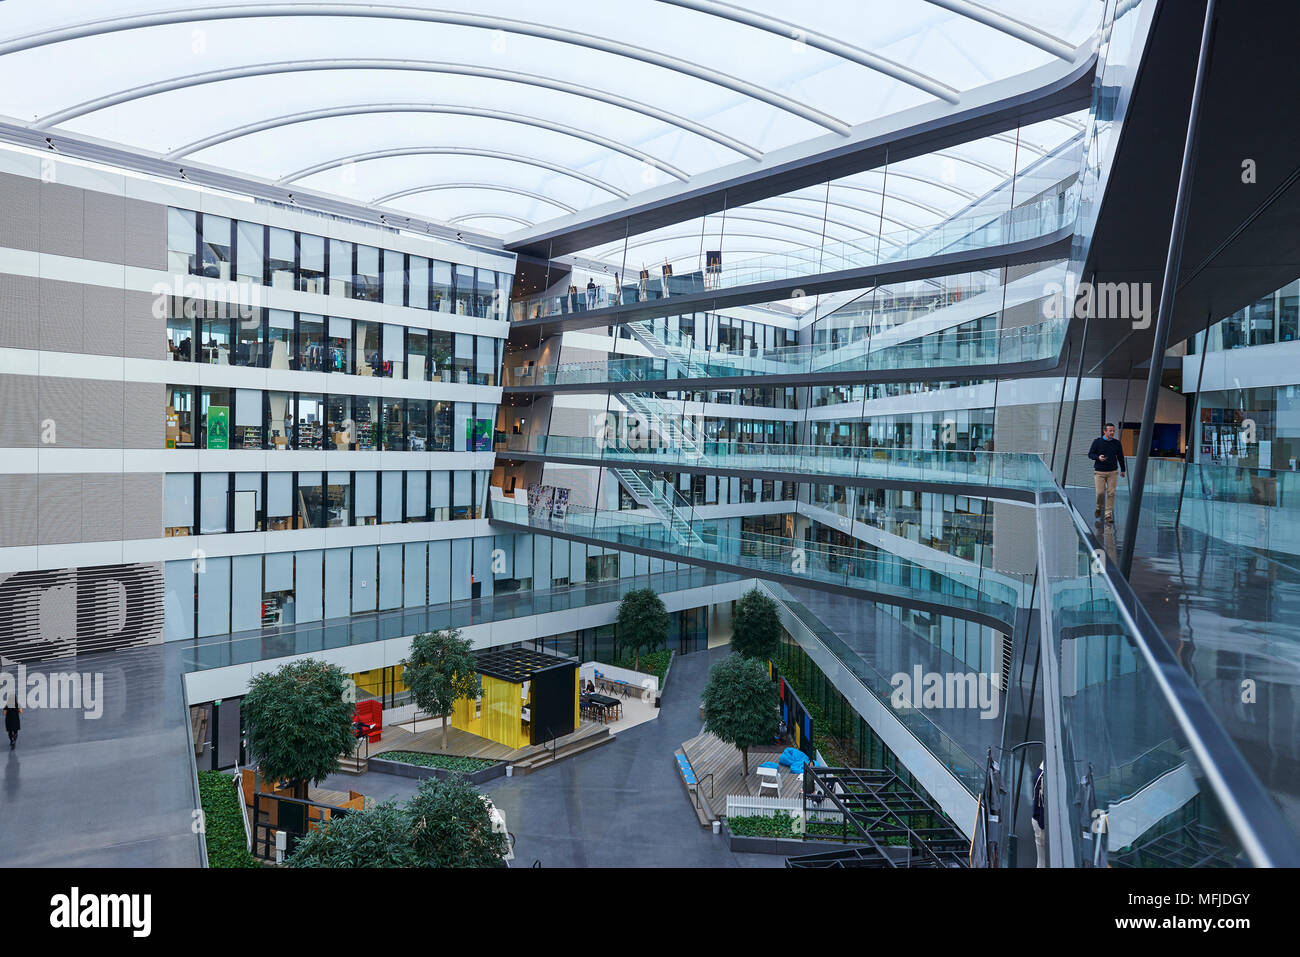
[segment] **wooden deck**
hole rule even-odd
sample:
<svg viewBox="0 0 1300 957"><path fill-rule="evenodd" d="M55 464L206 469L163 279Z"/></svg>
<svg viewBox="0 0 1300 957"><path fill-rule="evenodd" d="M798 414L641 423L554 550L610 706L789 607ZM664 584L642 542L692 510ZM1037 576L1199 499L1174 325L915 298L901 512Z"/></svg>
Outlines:
<svg viewBox="0 0 1300 957"><path fill-rule="evenodd" d="M415 732L410 731L411 723L385 726L379 742L371 742L369 754L371 758L382 756L382 752L395 750L453 755L516 763L545 751L564 748L568 745L608 734L609 727L598 722L582 721L578 729L570 734L562 736L553 744L537 745L516 749L449 726L444 747L440 722L422 719L417 723Z"/></svg>
<svg viewBox="0 0 1300 957"><path fill-rule="evenodd" d="M742 778L740 750L722 741L709 732L682 743L682 749L693 769L703 797L707 801L713 820L725 816L726 795L759 795L760 780L756 770L758 765L766 761L776 761L780 754L780 749L749 749L749 775ZM802 780L783 767L780 774L780 796L798 798L802 792ZM707 777L713 775L711 786Z"/></svg>

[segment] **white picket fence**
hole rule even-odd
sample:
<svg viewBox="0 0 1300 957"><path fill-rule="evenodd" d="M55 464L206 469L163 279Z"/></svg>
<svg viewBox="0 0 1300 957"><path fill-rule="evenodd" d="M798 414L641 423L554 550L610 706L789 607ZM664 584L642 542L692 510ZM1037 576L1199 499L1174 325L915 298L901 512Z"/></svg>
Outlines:
<svg viewBox="0 0 1300 957"><path fill-rule="evenodd" d="M799 798L791 798L743 795L728 795L726 805L728 818L748 816L763 817L773 817L779 814L794 815L803 813L803 801ZM842 818L841 812L834 810L810 810L808 816L809 821L841 823Z"/></svg>

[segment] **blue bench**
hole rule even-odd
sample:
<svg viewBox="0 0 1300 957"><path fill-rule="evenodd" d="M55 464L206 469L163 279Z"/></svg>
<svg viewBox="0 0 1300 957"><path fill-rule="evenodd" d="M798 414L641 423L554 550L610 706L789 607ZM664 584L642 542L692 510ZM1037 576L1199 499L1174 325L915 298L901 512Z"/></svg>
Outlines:
<svg viewBox="0 0 1300 957"><path fill-rule="evenodd" d="M697 781L689 762L683 754L677 754L676 759L684 779L688 785L693 786L697 785Z"/></svg>

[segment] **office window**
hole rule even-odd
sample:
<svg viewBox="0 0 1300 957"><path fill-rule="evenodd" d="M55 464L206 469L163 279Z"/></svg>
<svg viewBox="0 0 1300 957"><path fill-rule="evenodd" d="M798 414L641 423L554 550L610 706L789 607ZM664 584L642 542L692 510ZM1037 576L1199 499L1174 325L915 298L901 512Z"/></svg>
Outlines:
<svg viewBox="0 0 1300 957"><path fill-rule="evenodd" d="M250 308L241 310L234 320L236 338L231 362L235 365L251 367L265 367L268 363L263 329L265 322L265 311L260 308Z"/></svg>
<svg viewBox="0 0 1300 957"><path fill-rule="evenodd" d="M266 472L266 526L268 530L285 530L291 527L290 519L293 513L293 474L289 472Z"/></svg>
<svg viewBox="0 0 1300 957"><path fill-rule="evenodd" d="M195 350L194 341L196 334L196 320L192 315L170 315L166 322L166 340L169 357L174 361L194 362ZM183 301L176 297L169 297L173 305L169 313L186 312Z"/></svg>
<svg viewBox="0 0 1300 957"><path fill-rule="evenodd" d="M168 268L170 272L188 275L198 273L197 262L198 234L197 213L192 211L168 208Z"/></svg>
<svg viewBox="0 0 1300 957"><path fill-rule="evenodd" d="M196 304L198 312L198 341L197 360L209 364L230 365L233 320L229 317L231 310L223 303L201 301Z"/></svg>
<svg viewBox="0 0 1300 957"><path fill-rule="evenodd" d="M454 333L432 329L429 333L430 347L430 381L453 381L452 368L452 358L454 346Z"/></svg>
<svg viewBox="0 0 1300 957"><path fill-rule="evenodd" d="M270 278L270 285L274 288L290 290L295 288L295 239L293 231L268 226L268 244L269 248L267 268Z"/></svg>
<svg viewBox="0 0 1300 957"><path fill-rule="evenodd" d="M405 400L399 399L386 399L381 403L383 447L384 451L406 451L405 424Z"/></svg>
<svg viewBox="0 0 1300 957"><path fill-rule="evenodd" d="M363 451L377 451L381 449L381 439L380 430L381 424L380 401L377 397L356 396L354 400L353 413L356 450Z"/></svg>
<svg viewBox="0 0 1300 957"><path fill-rule="evenodd" d="M445 262L433 261L431 271L431 310L450 314L452 310L452 297L453 285L451 264Z"/></svg>
<svg viewBox="0 0 1300 957"><path fill-rule="evenodd" d="M328 329L326 363L329 371L338 373L353 374L353 337L352 320L347 318L330 317L327 319Z"/></svg>
<svg viewBox="0 0 1300 957"><path fill-rule="evenodd" d="M354 473L354 525L376 525L378 515L377 506L377 473L373 471L363 471Z"/></svg>
<svg viewBox="0 0 1300 957"><path fill-rule="evenodd" d="M262 224L239 221L236 225L236 278L241 282L257 285L264 285L264 254L265 228Z"/></svg>
<svg viewBox="0 0 1300 957"><path fill-rule="evenodd" d="M420 470L413 470L405 472L406 492L405 518L407 522L421 522L427 520L427 496L428 472Z"/></svg>
<svg viewBox="0 0 1300 957"><path fill-rule="evenodd" d="M425 400L407 399L406 407L407 448L411 451L426 451L428 447L429 435L428 428L429 402Z"/></svg>
<svg viewBox="0 0 1300 957"><path fill-rule="evenodd" d="M294 332L295 322L293 313L288 311L272 309L268 311L268 329L267 336L269 352L269 368L274 369L289 370L295 353Z"/></svg>
<svg viewBox="0 0 1300 957"><path fill-rule="evenodd" d="M474 315L473 308L473 302L475 290L474 279L474 267L457 264L455 268L455 313L459 315Z"/></svg>
<svg viewBox="0 0 1300 957"><path fill-rule="evenodd" d="M195 488L194 475L190 473L169 473L165 475L164 490L164 535L168 537L175 536L186 536L195 534Z"/></svg>
<svg viewBox="0 0 1300 957"><path fill-rule="evenodd" d="M359 244L356 248L356 267L353 280L352 298L377 302L381 300L381 288L379 248Z"/></svg>
<svg viewBox="0 0 1300 957"><path fill-rule="evenodd" d="M200 475L200 534L222 534L228 532L228 508L230 492L230 478L227 472L207 472Z"/></svg>
<svg viewBox="0 0 1300 957"><path fill-rule="evenodd" d="M451 473L447 471L435 471L431 473L429 507L428 512L430 521L445 521L450 519L450 479Z"/></svg>
<svg viewBox="0 0 1300 957"><path fill-rule="evenodd" d="M357 376L384 377L384 372L380 337L382 328L380 324L368 321L356 320L355 325Z"/></svg>
<svg viewBox="0 0 1300 957"><path fill-rule="evenodd" d="M230 579L231 563L230 558L210 558L205 559L202 573L196 575L198 599L198 637L204 637L226 634L230 632Z"/></svg>
<svg viewBox="0 0 1300 957"><path fill-rule="evenodd" d="M428 309L429 305L430 261L425 258L411 255L407 257L408 267L408 305L413 308Z"/></svg>
<svg viewBox="0 0 1300 957"><path fill-rule="evenodd" d="M485 318L493 316L496 310L495 304L496 288L495 272L480 268L476 270L474 308L474 316Z"/></svg>
<svg viewBox="0 0 1300 957"><path fill-rule="evenodd" d="M513 273L509 272L499 271L494 274L496 291L495 296L496 309L489 317L499 320L504 320L508 319L509 302L513 279Z"/></svg>
<svg viewBox="0 0 1300 957"><path fill-rule="evenodd" d="M392 305L405 305L406 276L405 271L405 254L391 250L383 250L382 255L383 279L383 302Z"/></svg>
<svg viewBox="0 0 1300 957"><path fill-rule="evenodd" d="M241 472L235 474L233 513L234 514L233 531L238 532L262 530L264 524L262 516L262 474L258 472Z"/></svg>
<svg viewBox="0 0 1300 957"><path fill-rule="evenodd" d="M385 377L401 379L405 378L405 327L387 324L382 327L382 335L383 343L382 350L383 368Z"/></svg>
<svg viewBox="0 0 1300 957"><path fill-rule="evenodd" d="M326 397L326 418L327 448L337 450L349 450L355 448L355 437L352 422L352 396L330 395Z"/></svg>
<svg viewBox="0 0 1300 957"><path fill-rule="evenodd" d="M351 472L330 471L328 475L328 481L325 489L326 505L326 527L347 527L350 523L352 499Z"/></svg>
<svg viewBox="0 0 1300 957"><path fill-rule="evenodd" d="M381 524L398 523L403 522L403 481L404 473L397 471L386 471L381 473L382 482L380 500Z"/></svg>
<svg viewBox="0 0 1300 957"><path fill-rule="evenodd" d="M325 494L321 472L297 472L298 493L296 497L297 528L312 529L323 527L325 523Z"/></svg>
<svg viewBox="0 0 1300 957"><path fill-rule="evenodd" d="M295 417L294 398L292 393L273 391L264 393L266 400L267 423L265 427L267 432L267 448L274 450L288 450L293 448L293 437Z"/></svg>
<svg viewBox="0 0 1300 957"><path fill-rule="evenodd" d="M329 242L329 278L328 291L330 295L351 298L353 285L353 258L354 252L352 243L332 238Z"/></svg>
<svg viewBox="0 0 1300 957"><path fill-rule="evenodd" d="M195 421L195 390L193 386L168 386L166 390L165 421L165 448L196 448L195 436L197 425Z"/></svg>
<svg viewBox="0 0 1300 957"><path fill-rule="evenodd" d="M407 333L405 351L405 378L414 381L429 381L428 368L428 353L430 337L427 330L411 328Z"/></svg>
<svg viewBox="0 0 1300 957"><path fill-rule="evenodd" d="M297 360L296 368L301 371L329 372L331 366L326 339L326 329L324 316L302 313L298 317Z"/></svg>
<svg viewBox="0 0 1300 957"><path fill-rule="evenodd" d="M314 393L299 393L297 405L297 424L295 448L307 450L321 450L325 448L325 422L326 416L325 399L323 395Z"/></svg>
<svg viewBox="0 0 1300 957"><path fill-rule="evenodd" d="M325 293L325 241L323 237L299 233L298 238L299 266L298 275L298 289L305 292L321 294Z"/></svg>
<svg viewBox="0 0 1300 957"><path fill-rule="evenodd" d="M263 399L261 390L237 389L234 393L234 405L231 447L237 449L260 449L264 447Z"/></svg>
<svg viewBox="0 0 1300 957"><path fill-rule="evenodd" d="M452 451L453 403L440 401L433 403L433 412L430 430L429 451Z"/></svg>

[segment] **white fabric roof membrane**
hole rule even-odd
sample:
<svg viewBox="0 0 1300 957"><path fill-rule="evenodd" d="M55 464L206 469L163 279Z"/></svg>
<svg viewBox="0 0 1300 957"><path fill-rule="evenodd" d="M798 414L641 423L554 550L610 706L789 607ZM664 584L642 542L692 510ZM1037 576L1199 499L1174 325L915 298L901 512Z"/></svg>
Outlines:
<svg viewBox="0 0 1300 957"><path fill-rule="evenodd" d="M92 5L80 0L7 0L0 8L0 113L55 134L67 132L332 194L398 212L500 234L735 163L936 100L959 105L965 92L1073 55L1096 31L1103 6L1095 0L811 0L796 5L769 0L735 4L705 0L477 0L473 3L216 2L206 0L124 0ZM911 181L898 177L886 190L884 230L919 225L964 206L1012 174L1017 146L1050 151L1074 133L1072 125L1052 120L1035 128L980 141L916 163ZM806 190L750 207L746 231L797 246L815 242L808 213L827 211L827 237L858 230L859 209L874 210L881 229L881 184L869 172L824 189ZM779 248L755 237L754 249Z"/></svg>

